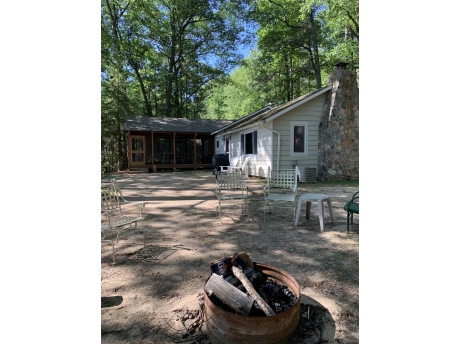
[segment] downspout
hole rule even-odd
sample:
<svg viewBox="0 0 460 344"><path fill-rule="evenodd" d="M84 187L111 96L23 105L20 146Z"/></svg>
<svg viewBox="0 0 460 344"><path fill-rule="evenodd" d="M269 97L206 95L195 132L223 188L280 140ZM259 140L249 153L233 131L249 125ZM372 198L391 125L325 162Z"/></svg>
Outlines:
<svg viewBox="0 0 460 344"><path fill-rule="evenodd" d="M280 152L280 133L278 131L265 127L262 122L260 124L262 128L266 129L276 134L277 134L278 138L277 149L277 160L276 164L277 166L277 170L279 170L279 166Z"/></svg>

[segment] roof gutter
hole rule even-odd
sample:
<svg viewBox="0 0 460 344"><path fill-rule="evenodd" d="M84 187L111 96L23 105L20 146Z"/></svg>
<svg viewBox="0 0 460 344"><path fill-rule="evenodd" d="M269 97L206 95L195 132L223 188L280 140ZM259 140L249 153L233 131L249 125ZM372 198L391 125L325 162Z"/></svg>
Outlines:
<svg viewBox="0 0 460 344"><path fill-rule="evenodd" d="M230 129L238 124L254 117L259 114L270 110L274 108L270 106L265 106L264 108L260 109L255 112L241 118L228 125L225 127L215 131L210 134L213 135L220 133L218 132L222 132L222 134L230 133L234 131L236 131L234 130L226 131L225 128L230 126L229 130ZM238 131L238 127L236 130Z"/></svg>
<svg viewBox="0 0 460 344"><path fill-rule="evenodd" d="M232 133L240 131L244 131L253 128L257 128L258 126L257 122L256 124L250 125L246 127L239 128L232 130L227 131L223 131L219 134L216 135L218 136L223 135L227 135ZM213 135L219 132L217 131L213 133L210 134Z"/></svg>
<svg viewBox="0 0 460 344"><path fill-rule="evenodd" d="M278 131L268 128L263 125L263 122L260 122L260 126L263 128L268 130L276 134L277 134L278 139L277 146L277 159L276 163L277 167L277 170L279 170L279 166L280 152L280 133Z"/></svg>

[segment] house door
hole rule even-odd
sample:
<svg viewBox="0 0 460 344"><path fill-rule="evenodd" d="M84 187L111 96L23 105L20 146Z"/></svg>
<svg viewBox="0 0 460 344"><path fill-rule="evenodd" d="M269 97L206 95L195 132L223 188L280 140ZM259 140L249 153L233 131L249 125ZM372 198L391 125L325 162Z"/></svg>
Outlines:
<svg viewBox="0 0 460 344"><path fill-rule="evenodd" d="M226 138L225 145L225 153L227 157L229 160L230 162L230 153L229 155L230 149L230 138Z"/></svg>
<svg viewBox="0 0 460 344"><path fill-rule="evenodd" d="M131 163L133 166L138 165L145 165L145 140L143 136L131 136L131 152L130 157Z"/></svg>

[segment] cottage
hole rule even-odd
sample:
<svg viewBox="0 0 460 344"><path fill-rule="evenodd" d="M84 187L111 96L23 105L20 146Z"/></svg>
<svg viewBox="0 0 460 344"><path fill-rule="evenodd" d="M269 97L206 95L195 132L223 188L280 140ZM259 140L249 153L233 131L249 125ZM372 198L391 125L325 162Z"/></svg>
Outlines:
<svg viewBox="0 0 460 344"><path fill-rule="evenodd" d="M330 179L359 179L359 92L355 73L346 69L346 63L339 63L336 70L329 76L326 86L278 106L272 103L236 121L208 120L197 120L178 118L127 117L124 129L128 134L129 167L165 167L212 168L212 157L216 154L227 154L232 166L238 166L249 156L248 175L266 177L268 169L290 169L298 166L300 182L324 181Z"/></svg>
<svg viewBox="0 0 460 344"><path fill-rule="evenodd" d="M232 165L237 165L249 155L248 175L266 177L268 167L275 169L290 169L297 166L299 171L299 182L305 182L335 178L346 179L358 179L358 89L354 73L345 69L346 64L338 64L337 69L329 78L327 86L278 106L269 105L243 118L213 132L216 138L216 153L228 155Z"/></svg>
<svg viewBox="0 0 460 344"><path fill-rule="evenodd" d="M226 144L219 146L229 150L224 152L222 148L216 148L216 153L227 153L232 164L239 164L236 160L245 159L249 154L248 175L266 177L268 167L275 169L285 169L292 168L297 165L300 173L300 181L305 181L305 167L316 167L318 162L317 152L318 148L318 127L324 102L326 98L326 93L331 90L332 86L328 86L276 107L269 106L245 117L239 121L230 124L213 132L216 137L216 141L226 142Z"/></svg>

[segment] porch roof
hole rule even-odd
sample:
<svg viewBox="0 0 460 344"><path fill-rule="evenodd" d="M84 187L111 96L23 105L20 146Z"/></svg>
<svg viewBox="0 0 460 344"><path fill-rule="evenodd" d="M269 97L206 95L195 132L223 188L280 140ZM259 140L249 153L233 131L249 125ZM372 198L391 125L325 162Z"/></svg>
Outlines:
<svg viewBox="0 0 460 344"><path fill-rule="evenodd" d="M124 126L124 131L142 131L165 132L186 132L195 133L193 132L202 133L211 133L234 122L230 120L195 119L181 118L149 117L140 117L128 116L125 121Z"/></svg>

